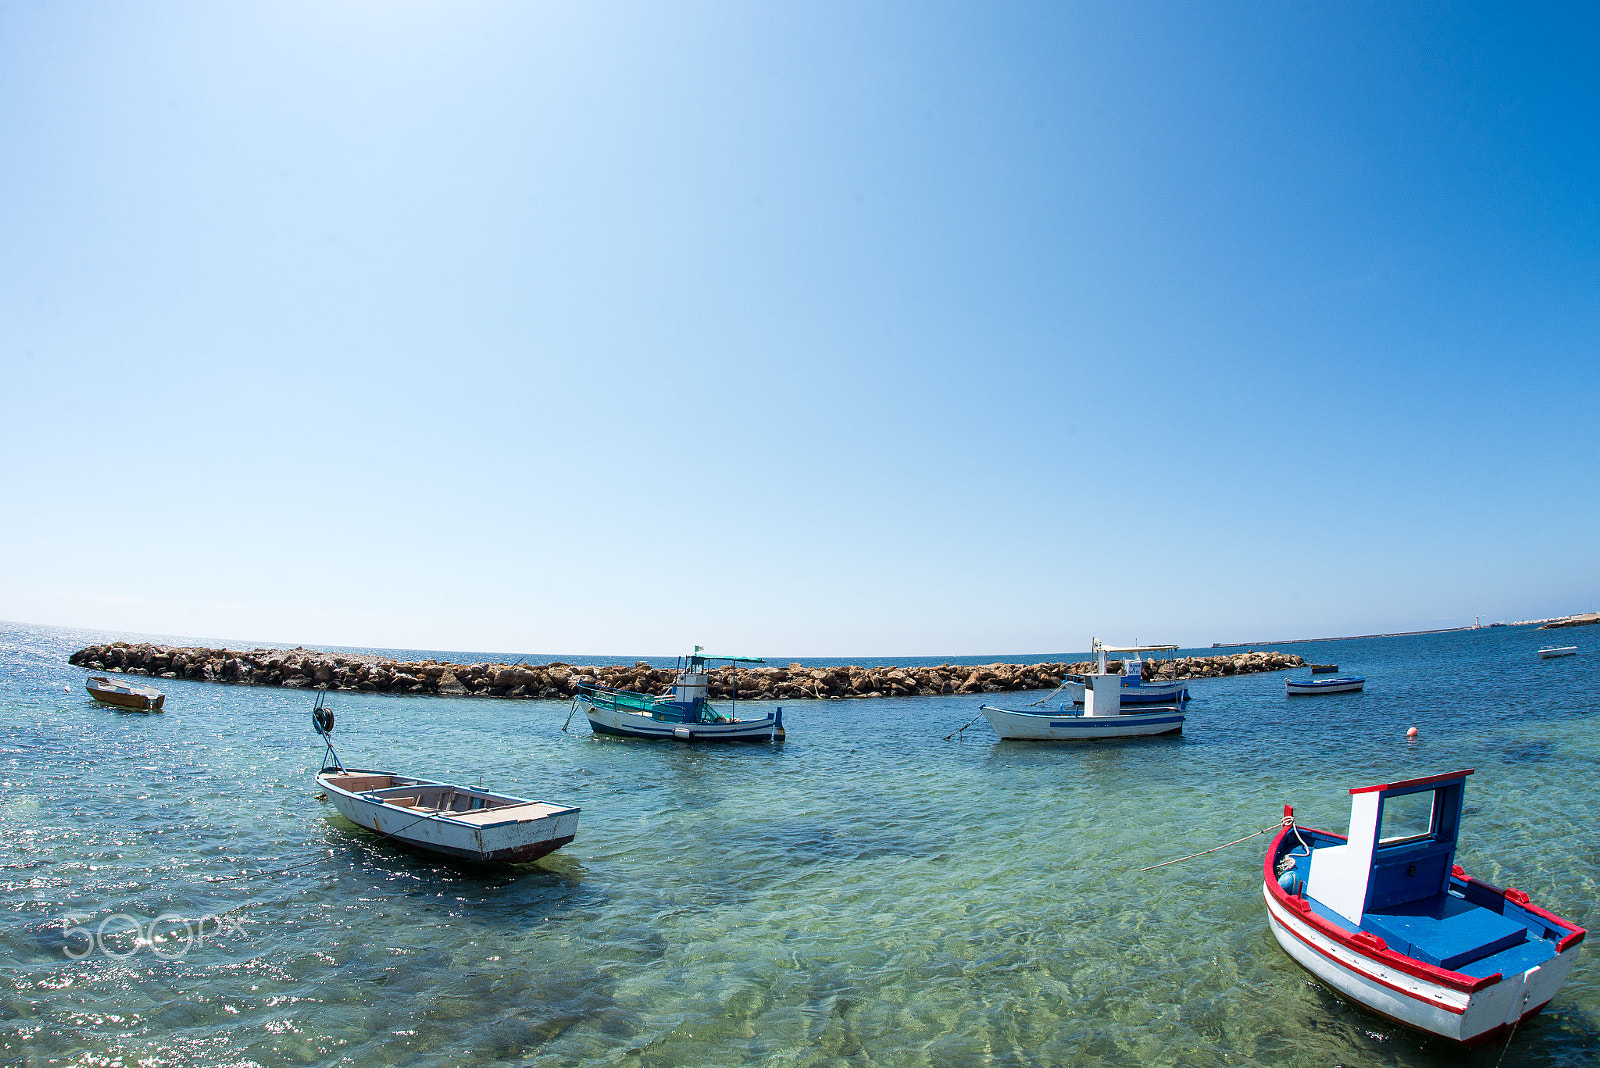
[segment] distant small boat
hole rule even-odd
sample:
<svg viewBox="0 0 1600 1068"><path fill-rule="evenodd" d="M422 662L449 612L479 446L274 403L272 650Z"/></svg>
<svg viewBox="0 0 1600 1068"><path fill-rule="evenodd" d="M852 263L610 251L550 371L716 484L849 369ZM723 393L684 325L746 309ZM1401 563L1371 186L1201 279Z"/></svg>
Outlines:
<svg viewBox="0 0 1600 1068"><path fill-rule="evenodd" d="M1297 826L1291 807L1285 805L1283 827L1266 854L1261 876L1271 930L1285 953L1322 982L1370 1011L1414 1029L1467 1045L1498 1040L1551 1002L1572 969L1585 936L1584 929L1533 904L1527 894L1512 887L1499 888L1468 875L1455 859L1468 769L1457 772L1352 789L1348 836ZM1578 886L1574 870L1564 884Z"/></svg>
<svg viewBox="0 0 1600 1068"><path fill-rule="evenodd" d="M150 713L162 713L165 697L164 693L152 687L114 681L104 677L89 677L86 682L86 688L90 696L99 703L135 711Z"/></svg>
<svg viewBox="0 0 1600 1068"><path fill-rule="evenodd" d="M1301 680L1293 679L1286 680L1286 692L1288 696L1314 694L1323 694L1353 692L1361 692L1364 687L1364 677L1342 676L1333 678Z"/></svg>
<svg viewBox="0 0 1600 1068"><path fill-rule="evenodd" d="M580 811L578 807L537 801L454 784L379 771L343 768L330 741L335 717L319 700L313 715L314 726L327 742L327 762L315 779L327 798L347 820L402 844L458 858L488 862L528 862L546 855L575 840Z"/></svg>
<svg viewBox="0 0 1600 1068"><path fill-rule="evenodd" d="M1575 655L1578 651L1578 647L1574 646L1567 646L1563 647L1553 647L1541 648L1538 652L1539 658L1555 658Z"/></svg>
<svg viewBox="0 0 1600 1068"><path fill-rule="evenodd" d="M1312 674L1323 674L1336 673L1339 669L1338 664L1311 664L1310 669Z"/></svg>

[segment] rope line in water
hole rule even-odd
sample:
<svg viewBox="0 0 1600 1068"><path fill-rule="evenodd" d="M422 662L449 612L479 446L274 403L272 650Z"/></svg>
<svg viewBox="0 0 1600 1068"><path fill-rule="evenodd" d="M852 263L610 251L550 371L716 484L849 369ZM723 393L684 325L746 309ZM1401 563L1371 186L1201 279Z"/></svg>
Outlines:
<svg viewBox="0 0 1600 1068"><path fill-rule="evenodd" d="M1257 831L1230 842L1203 851L1145 867L1139 868L1139 872L1145 872L1218 851L1262 835L1268 834L1281 829L1293 826L1293 817L1285 817L1281 822L1268 828Z"/></svg>

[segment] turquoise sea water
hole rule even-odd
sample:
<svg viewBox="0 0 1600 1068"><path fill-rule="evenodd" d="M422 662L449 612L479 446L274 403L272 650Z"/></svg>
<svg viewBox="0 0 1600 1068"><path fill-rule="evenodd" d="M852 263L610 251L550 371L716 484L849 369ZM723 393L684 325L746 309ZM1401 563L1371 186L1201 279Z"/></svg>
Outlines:
<svg viewBox="0 0 1600 1068"><path fill-rule="evenodd" d="M322 748L309 730L310 695L168 680L165 715L119 715L92 704L65 656L99 634L0 624L0 907L0 1063L110 1065L1211 1065L1495 1065L1500 1047L1464 1054L1346 1005L1284 957L1267 928L1259 887L1264 837L1144 875L1135 870L1274 825L1287 801L1308 825L1343 831L1350 785L1472 766L1460 860L1472 874L1525 889L1536 901L1587 927L1600 926L1593 821L1600 748L1599 631L1514 628L1288 647L1368 677L1365 694L1285 699L1282 674L1198 681L1183 736L1069 747L997 742L983 721L943 741L978 711L971 697L785 703L786 744L709 748L596 738L565 703L333 695L345 760L583 805L578 840L538 864L493 871L441 864L358 831L313 797ZM1590 946L1553 1005L1515 1034L1505 1065L1593 1065L1600 1047L1600 946ZM1537 661L1540 644L1579 644L1577 658Z"/></svg>

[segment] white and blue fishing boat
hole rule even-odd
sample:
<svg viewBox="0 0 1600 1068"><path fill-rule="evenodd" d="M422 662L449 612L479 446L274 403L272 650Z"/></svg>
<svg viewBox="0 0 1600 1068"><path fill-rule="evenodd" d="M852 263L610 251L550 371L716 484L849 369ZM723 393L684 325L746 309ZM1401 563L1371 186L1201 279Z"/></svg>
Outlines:
<svg viewBox="0 0 1600 1068"><path fill-rule="evenodd" d="M1461 771L1353 789L1348 836L1296 826L1292 806L1284 808L1284 825L1264 857L1263 888L1272 933L1287 954L1324 983L1375 1013L1412 1028L1468 1045L1498 1038L1549 1003L1570 973L1586 931L1532 903L1528 895L1512 887L1500 888L1469 876L1455 861L1466 777L1473 771Z"/></svg>
<svg viewBox="0 0 1600 1068"><path fill-rule="evenodd" d="M1123 708L1125 691L1121 674L1102 673L1086 676L1086 700L1081 708L1064 700L1057 709L1046 711L1016 710L984 705L980 710L1002 740L1065 741L1083 741L1154 735L1181 732L1185 718L1182 708L1177 705L1152 706L1144 704Z"/></svg>
<svg viewBox="0 0 1600 1068"><path fill-rule="evenodd" d="M1286 679L1286 696L1361 692L1364 688L1365 677L1349 676L1339 676L1330 678Z"/></svg>
<svg viewBox="0 0 1600 1068"><path fill-rule="evenodd" d="M1548 647L1539 649L1538 654L1539 658L1557 658L1576 655L1578 651L1578 646L1565 646L1563 647Z"/></svg>
<svg viewBox="0 0 1600 1068"><path fill-rule="evenodd" d="M1172 660L1172 655L1179 647L1175 645L1155 645L1120 647L1105 646L1096 639L1091 639L1091 651L1099 673L1106 673L1108 654L1122 654L1123 669L1121 704L1126 705L1183 705L1189 698L1187 683L1179 680L1147 680L1143 678L1145 664ZM1086 697L1085 675L1069 674L1061 687L1074 704L1084 704ZM1166 657L1140 657L1145 653L1167 653Z"/></svg>
<svg viewBox="0 0 1600 1068"><path fill-rule="evenodd" d="M679 660L673 687L664 695L652 695L593 685L580 685L573 707L582 706L595 733L624 737L702 742L721 741L782 741L785 737L781 707L759 718L740 719L737 714L737 665L742 663L761 664L763 659L705 655L697 645L693 653ZM708 662L731 662L734 672L730 712L725 714L709 703L710 676Z"/></svg>

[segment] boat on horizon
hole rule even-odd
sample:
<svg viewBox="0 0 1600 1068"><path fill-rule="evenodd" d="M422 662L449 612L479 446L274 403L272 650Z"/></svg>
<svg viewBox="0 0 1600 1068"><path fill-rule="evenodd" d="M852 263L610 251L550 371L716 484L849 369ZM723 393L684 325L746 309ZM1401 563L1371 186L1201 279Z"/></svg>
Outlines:
<svg viewBox="0 0 1600 1068"><path fill-rule="evenodd" d="M86 679L86 691L96 702L125 710L149 713L159 713L163 711L165 694L153 687L111 680L106 677L97 676Z"/></svg>
<svg viewBox="0 0 1600 1068"><path fill-rule="evenodd" d="M1350 676L1338 676L1332 678L1286 679L1286 696L1361 692L1364 688L1364 677Z"/></svg>
<svg viewBox="0 0 1600 1068"><path fill-rule="evenodd" d="M739 663L762 664L761 658L704 655L700 646L694 646L694 652L679 659L672 687L666 694L653 695L582 683L574 699L574 709L583 705L592 730L598 734L632 738L700 742L741 741L745 742L782 741L785 737L781 706L761 717L741 720L737 715L737 672ZM707 664L714 661L729 662L734 670L731 709L726 715L709 702L710 676Z"/></svg>
<svg viewBox="0 0 1600 1068"><path fill-rule="evenodd" d="M320 696L313 712L313 726L326 742L325 763L315 779L339 814L359 826L407 846L460 859L496 863L526 862L538 859L575 840L581 808L529 799L445 782L368 769L346 769L331 744L335 718Z"/></svg>
<svg viewBox="0 0 1600 1068"><path fill-rule="evenodd" d="M1575 655L1578 651L1578 647L1574 646L1565 646L1563 647L1552 647L1542 648L1537 651L1540 658L1555 658Z"/></svg>
<svg viewBox="0 0 1600 1068"><path fill-rule="evenodd" d="M1134 654L1122 658L1122 686L1121 705L1183 705L1189 698L1187 682L1178 680L1145 680L1144 665L1171 661L1178 645L1152 645L1121 647L1106 646L1091 638L1091 657L1100 673L1106 673L1109 654ZM1084 704L1086 691L1085 674L1068 674L1061 687L1074 704ZM1142 658L1139 653L1169 653L1167 658Z"/></svg>
<svg viewBox="0 0 1600 1068"><path fill-rule="evenodd" d="M1351 789L1351 815L1347 836L1297 826L1292 806L1285 805L1283 825L1263 859L1263 891L1272 933L1286 954L1322 982L1373 1013L1411 1028L1470 1046L1499 1038L1553 1000L1573 967L1586 930L1533 904L1528 895L1512 887L1500 888L1470 876L1455 861L1467 770Z"/></svg>

